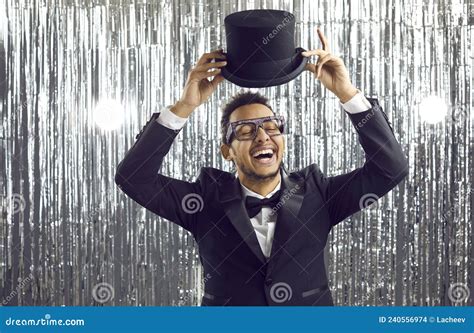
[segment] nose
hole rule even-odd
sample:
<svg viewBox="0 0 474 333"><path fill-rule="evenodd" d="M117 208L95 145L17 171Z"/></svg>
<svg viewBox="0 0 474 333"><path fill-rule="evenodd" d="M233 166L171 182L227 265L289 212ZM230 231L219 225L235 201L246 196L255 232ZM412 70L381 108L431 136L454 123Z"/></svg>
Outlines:
<svg viewBox="0 0 474 333"><path fill-rule="evenodd" d="M259 128L258 126L256 138L257 142L267 141L271 138L270 137L263 128L263 127L260 126Z"/></svg>

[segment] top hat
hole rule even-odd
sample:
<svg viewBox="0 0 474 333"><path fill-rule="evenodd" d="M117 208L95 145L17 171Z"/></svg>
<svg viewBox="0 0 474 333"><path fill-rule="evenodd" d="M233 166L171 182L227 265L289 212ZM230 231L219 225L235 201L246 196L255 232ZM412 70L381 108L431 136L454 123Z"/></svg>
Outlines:
<svg viewBox="0 0 474 333"><path fill-rule="evenodd" d="M294 36L295 22L295 16L289 12L278 10L247 10L233 13L225 17L225 24L227 48L226 57L227 65L223 67L221 73L223 77L239 86L256 88L280 85L288 82L295 78L304 70L308 59L300 54L305 50L299 47L295 48Z"/></svg>

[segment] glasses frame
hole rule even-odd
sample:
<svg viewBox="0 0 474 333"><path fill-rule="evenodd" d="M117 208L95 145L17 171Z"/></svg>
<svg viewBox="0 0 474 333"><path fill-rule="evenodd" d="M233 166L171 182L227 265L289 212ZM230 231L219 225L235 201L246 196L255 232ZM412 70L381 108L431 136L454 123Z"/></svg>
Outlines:
<svg viewBox="0 0 474 333"><path fill-rule="evenodd" d="M230 144L232 140L230 139L233 137L240 141L245 141L254 140L257 135L258 131L260 127L270 136L276 136L284 134L285 128L285 120L284 116L280 115L275 115L269 116L259 118L238 120L234 122L229 123L227 130L226 137L226 144ZM256 125L256 129L252 138L242 140L238 139L236 135L235 130L237 126L244 123L251 123ZM264 122L269 120L281 120L281 126L280 133L272 135L269 134L262 126Z"/></svg>

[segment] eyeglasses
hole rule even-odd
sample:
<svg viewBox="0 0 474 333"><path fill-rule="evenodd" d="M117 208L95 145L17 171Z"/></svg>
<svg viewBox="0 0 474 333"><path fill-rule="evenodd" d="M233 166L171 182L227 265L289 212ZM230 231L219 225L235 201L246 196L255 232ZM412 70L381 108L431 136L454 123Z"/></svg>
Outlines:
<svg viewBox="0 0 474 333"><path fill-rule="evenodd" d="M233 137L240 141L250 140L254 140L257 135L258 128L262 127L266 133L270 136L275 136L280 135L284 133L284 116L269 116L260 118L250 119L241 120L230 123L227 130L226 137L227 145L231 142Z"/></svg>

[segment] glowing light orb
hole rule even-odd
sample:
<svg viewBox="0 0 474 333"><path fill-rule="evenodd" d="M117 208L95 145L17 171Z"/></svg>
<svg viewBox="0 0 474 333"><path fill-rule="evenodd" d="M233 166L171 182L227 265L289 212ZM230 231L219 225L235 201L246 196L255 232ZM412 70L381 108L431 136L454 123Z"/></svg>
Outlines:
<svg viewBox="0 0 474 333"><path fill-rule="evenodd" d="M446 116L448 111L448 107L443 99L437 96L432 95L427 97L422 100L419 106L419 113L421 120L431 124L435 124L444 120Z"/></svg>
<svg viewBox="0 0 474 333"><path fill-rule="evenodd" d="M118 101L111 99L104 99L98 103L94 111L93 116L95 124L102 129L107 131L116 130L122 125L124 117L124 109L122 105Z"/></svg>

